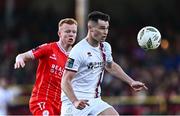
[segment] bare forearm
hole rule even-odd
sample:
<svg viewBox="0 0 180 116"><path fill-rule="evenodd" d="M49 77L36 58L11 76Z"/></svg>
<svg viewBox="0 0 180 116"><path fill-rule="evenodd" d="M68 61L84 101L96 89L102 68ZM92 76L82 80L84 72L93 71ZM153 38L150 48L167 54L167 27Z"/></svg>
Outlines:
<svg viewBox="0 0 180 116"><path fill-rule="evenodd" d="M17 58L21 58L25 61L28 61L34 59L34 57L32 53L32 51L27 51L27 52L19 54L17 57Z"/></svg>
<svg viewBox="0 0 180 116"><path fill-rule="evenodd" d="M22 69L25 65L25 62L29 60L34 59L34 57L32 53L32 51L30 51L17 55L14 66L15 69L22 67Z"/></svg>
<svg viewBox="0 0 180 116"><path fill-rule="evenodd" d="M134 80L125 73L119 65L114 62L113 62L111 66L112 67L106 68L109 73L118 78L124 81L130 85L131 85Z"/></svg>
<svg viewBox="0 0 180 116"><path fill-rule="evenodd" d="M71 81L66 80L62 80L62 86L61 84L62 89L66 95L72 103L77 100L78 100L74 93L73 89L71 85Z"/></svg>

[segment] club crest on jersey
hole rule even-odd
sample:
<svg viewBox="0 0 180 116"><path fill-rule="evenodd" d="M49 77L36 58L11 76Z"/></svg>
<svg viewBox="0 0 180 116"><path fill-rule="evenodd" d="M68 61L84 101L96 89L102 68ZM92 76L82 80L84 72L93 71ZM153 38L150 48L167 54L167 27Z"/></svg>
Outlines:
<svg viewBox="0 0 180 116"><path fill-rule="evenodd" d="M73 59L69 57L67 61L66 67L67 66L68 68L72 68L74 64L74 59Z"/></svg>

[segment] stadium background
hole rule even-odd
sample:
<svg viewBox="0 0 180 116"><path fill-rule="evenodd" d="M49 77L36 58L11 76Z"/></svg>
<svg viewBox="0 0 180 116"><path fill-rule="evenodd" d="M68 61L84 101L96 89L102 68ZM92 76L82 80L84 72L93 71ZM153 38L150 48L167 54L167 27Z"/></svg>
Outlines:
<svg viewBox="0 0 180 116"><path fill-rule="evenodd" d="M128 85L123 82L118 80L110 75L106 73L102 86L103 91L102 94L103 98L115 107L120 114L180 114L180 85L179 87L180 79L180 22L179 24L180 18L180 0L123 0L76 0L0 0L0 61L0 78L5 78L7 81L7 87L15 86L20 88L22 92L15 100L8 104L8 114L30 114L28 107L28 101L31 93L32 84L34 83L37 64L36 61L29 62L24 69L13 70L13 66L15 61L15 56L19 53L24 52L41 44L58 40L57 31L57 27L58 21L62 18L68 17L81 18L78 20L81 25L81 30L79 30L79 37L83 37L83 34L88 30L84 30L86 19L86 13L97 10L107 13L111 16L110 29L107 41L111 43L113 51L114 60L133 78L141 81L145 83L149 89L148 91L143 91L135 94ZM148 25L154 26L159 29L162 35L162 44L157 50L145 51L143 50L137 45L136 36L139 30L143 27ZM84 1L85 7L81 9L79 5L81 1ZM81 13L85 13L85 16L81 17Z"/></svg>

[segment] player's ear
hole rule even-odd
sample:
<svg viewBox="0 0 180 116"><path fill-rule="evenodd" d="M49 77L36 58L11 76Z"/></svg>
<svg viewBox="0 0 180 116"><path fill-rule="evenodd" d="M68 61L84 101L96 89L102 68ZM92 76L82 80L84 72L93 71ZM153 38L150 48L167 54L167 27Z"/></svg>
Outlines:
<svg viewBox="0 0 180 116"><path fill-rule="evenodd" d="M90 30L90 32L94 32L94 26L90 25L88 25L88 30Z"/></svg>
<svg viewBox="0 0 180 116"><path fill-rule="evenodd" d="M59 37L61 34L59 30L58 31L57 33Z"/></svg>
<svg viewBox="0 0 180 116"><path fill-rule="evenodd" d="M88 29L91 29L91 26L88 22Z"/></svg>
<svg viewBox="0 0 180 116"><path fill-rule="evenodd" d="M88 24L88 31L89 29L92 33L93 29L93 26L91 21L89 21Z"/></svg>
<svg viewBox="0 0 180 116"><path fill-rule="evenodd" d="M88 30L92 31L92 27L90 26L88 26Z"/></svg>

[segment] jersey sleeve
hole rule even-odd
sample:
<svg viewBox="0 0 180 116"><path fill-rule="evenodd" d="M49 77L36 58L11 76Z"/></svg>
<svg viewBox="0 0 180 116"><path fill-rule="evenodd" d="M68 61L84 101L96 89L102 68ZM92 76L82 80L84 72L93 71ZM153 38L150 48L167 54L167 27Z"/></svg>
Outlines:
<svg viewBox="0 0 180 116"><path fill-rule="evenodd" d="M32 48L32 52L33 54L35 59L40 58L48 54L50 50L50 45L46 43L47 44L43 44L33 49Z"/></svg>
<svg viewBox="0 0 180 116"><path fill-rule="evenodd" d="M103 49L106 56L106 60L109 64L110 63L113 61L112 53L112 50L111 45L107 42L103 42L104 48L105 49Z"/></svg>
<svg viewBox="0 0 180 116"><path fill-rule="evenodd" d="M77 72L79 68L81 63L83 60L79 49L77 48L79 47L76 47L72 48L72 50L70 52L68 59L66 63L65 69Z"/></svg>

